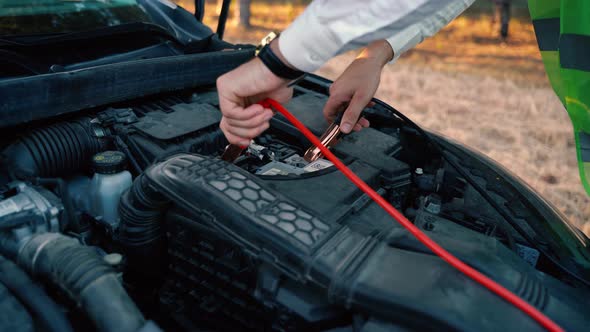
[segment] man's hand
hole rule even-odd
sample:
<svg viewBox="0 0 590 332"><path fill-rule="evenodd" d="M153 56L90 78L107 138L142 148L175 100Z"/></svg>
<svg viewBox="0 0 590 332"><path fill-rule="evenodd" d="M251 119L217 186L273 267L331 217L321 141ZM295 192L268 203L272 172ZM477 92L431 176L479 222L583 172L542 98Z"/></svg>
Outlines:
<svg viewBox="0 0 590 332"><path fill-rule="evenodd" d="M323 110L324 115L329 122L332 122L339 112L345 110L341 123L340 128L342 132L347 133L354 129L356 131L369 126L368 120L359 117L363 109L369 104L379 86L382 67L393 58L393 51L388 42L384 40L380 40L372 43L359 55L330 87L330 96Z"/></svg>
<svg viewBox="0 0 590 332"><path fill-rule="evenodd" d="M226 137L230 143L245 146L250 144L251 139L259 135L269 127L269 121L273 115L272 110L264 108L260 105L255 103L266 98L271 98L283 103L287 102L292 97L292 89L287 87L288 81L273 74L262 62L258 57L219 77L217 81L217 86L221 111L223 115L220 126ZM271 45L275 54L280 53L275 39Z"/></svg>

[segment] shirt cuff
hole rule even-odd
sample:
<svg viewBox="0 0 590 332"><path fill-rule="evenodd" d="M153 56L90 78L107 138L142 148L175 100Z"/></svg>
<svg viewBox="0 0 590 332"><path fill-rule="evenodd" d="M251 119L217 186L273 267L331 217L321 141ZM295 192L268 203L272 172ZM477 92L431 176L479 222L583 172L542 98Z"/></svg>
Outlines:
<svg viewBox="0 0 590 332"><path fill-rule="evenodd" d="M325 25L321 24L317 16L312 14L312 8L308 8L284 31L281 34L278 41L280 51L287 61L294 67L302 71L309 72L315 71L336 54L342 46L340 39L329 30ZM314 5L313 1L310 7Z"/></svg>
<svg viewBox="0 0 590 332"><path fill-rule="evenodd" d="M423 41L423 36L419 28L415 25L411 25L403 30L396 33L392 36L386 39L392 48L394 52L394 58L388 63L393 63L404 53L413 47L417 45Z"/></svg>

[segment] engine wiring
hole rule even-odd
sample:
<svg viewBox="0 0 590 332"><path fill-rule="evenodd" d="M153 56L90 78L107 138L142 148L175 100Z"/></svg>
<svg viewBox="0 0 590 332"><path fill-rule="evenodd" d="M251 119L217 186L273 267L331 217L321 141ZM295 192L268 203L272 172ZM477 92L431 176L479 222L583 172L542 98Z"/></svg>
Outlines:
<svg viewBox="0 0 590 332"><path fill-rule="evenodd" d="M536 308L509 290L483 274L463 262L431 239L361 179L353 172L337 157L327 148L321 143L319 139L294 116L278 102L268 98L258 103L264 107L273 109L279 112L290 122L314 145L319 148L326 158L332 162L349 180L365 193L382 208L394 219L411 233L417 239L434 253L446 262L477 283L485 287L514 306L519 309L549 331L564 331L562 328Z"/></svg>
<svg viewBox="0 0 590 332"><path fill-rule="evenodd" d="M552 255L548 253L546 249L538 245L536 240L531 237L519 224L510 217L503 207L494 200L457 162L450 157L448 152L442 149L436 141L418 125L407 117L401 112L393 107L377 99L372 99L376 104L383 107L416 130L460 175L483 197L485 201L489 203L502 217L507 222L529 243L545 256L553 264L563 272L585 286L590 288L590 283L566 267Z"/></svg>

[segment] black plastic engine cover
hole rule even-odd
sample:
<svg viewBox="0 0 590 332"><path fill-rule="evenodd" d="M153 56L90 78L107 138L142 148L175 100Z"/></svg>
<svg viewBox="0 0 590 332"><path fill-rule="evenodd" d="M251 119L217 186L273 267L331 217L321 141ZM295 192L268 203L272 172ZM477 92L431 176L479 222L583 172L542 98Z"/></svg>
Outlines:
<svg viewBox="0 0 590 332"><path fill-rule="evenodd" d="M245 171L218 159L194 155L178 155L149 169L146 173L149 178L180 205L191 210L200 210L204 209L213 213L217 220L225 220L215 226L248 249L258 251L262 248L274 248L278 249L269 251L303 258L307 256L319 245L325 241L336 228L313 216L310 211L294 204L290 199L268 189L252 180L253 176Z"/></svg>
<svg viewBox="0 0 590 332"><path fill-rule="evenodd" d="M133 124L134 127L150 137L160 140L167 140L193 133L198 131L218 124L221 119L221 113L214 107L208 104L198 103L180 103L170 107L172 111L168 112L158 111L150 112Z"/></svg>
<svg viewBox="0 0 590 332"><path fill-rule="evenodd" d="M169 252L191 263L186 268L208 265L202 259L194 229L207 229L201 234L214 234L220 243L236 249L251 261L244 275L245 279L256 277L257 283L245 288L249 299L264 305L281 302L281 306L296 312L303 294L314 294L315 298L307 296L306 301L313 303L329 303L337 310L346 310L412 329L496 331L500 326L508 330L541 331L541 327L522 313L425 250L416 249L419 244L399 248L398 243L410 243L412 238L396 223L367 233L359 232L355 225L365 212L377 218L386 215L371 203L361 209L337 219L325 218L288 196L273 189L256 176L220 160L198 155L180 154L149 168L145 174L155 188L174 202L183 212L183 223L194 221L193 236L182 236L177 224L169 232L174 247ZM450 238L433 233L433 237L446 248L511 290L530 298L530 291L543 296L542 300L532 302L567 330L583 330L585 326L583 311L584 295L580 290L570 289L535 270L493 239L486 241L464 241L460 238ZM188 307L184 313L185 317L204 314L202 309ZM200 285L203 281L190 272L181 275ZM265 284L274 284L266 296L260 296ZM260 279L271 279L276 281L262 283ZM180 265L172 263L171 268L178 269ZM189 285L183 292L192 292ZM279 296L286 293L298 296ZM224 292L218 288L210 291Z"/></svg>

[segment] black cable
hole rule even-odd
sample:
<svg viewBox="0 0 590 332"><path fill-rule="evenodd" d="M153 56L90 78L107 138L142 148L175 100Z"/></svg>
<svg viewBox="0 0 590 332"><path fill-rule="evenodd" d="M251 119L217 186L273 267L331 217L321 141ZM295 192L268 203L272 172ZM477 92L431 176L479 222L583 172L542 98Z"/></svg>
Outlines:
<svg viewBox="0 0 590 332"><path fill-rule="evenodd" d="M495 201L491 197L468 173L449 156L448 152L441 147L434 139L419 126L395 108L377 99L372 99L376 104L384 108L396 116L415 129L420 135L424 137L429 144L434 147L437 152L454 168L509 224L528 242L544 255L556 266L565 273L584 285L590 288L590 282L579 276L574 272L565 267L544 249L537 245L535 240L511 218L505 210Z"/></svg>
<svg viewBox="0 0 590 332"><path fill-rule="evenodd" d="M115 139L115 144L117 148L126 154L130 161L137 174L142 174L143 170L129 149L128 145L118 136L116 136Z"/></svg>
<svg viewBox="0 0 590 332"><path fill-rule="evenodd" d="M510 231L503 226L497 223L493 224L496 228L498 230L506 236L507 243L506 244L512 251L517 253L516 241Z"/></svg>
<svg viewBox="0 0 590 332"><path fill-rule="evenodd" d="M27 309L36 319L40 323L42 331L61 332L71 332L73 330L63 311L58 306L43 290L32 281L28 275L13 262L0 255L0 281Z"/></svg>

